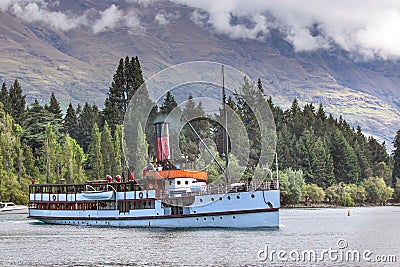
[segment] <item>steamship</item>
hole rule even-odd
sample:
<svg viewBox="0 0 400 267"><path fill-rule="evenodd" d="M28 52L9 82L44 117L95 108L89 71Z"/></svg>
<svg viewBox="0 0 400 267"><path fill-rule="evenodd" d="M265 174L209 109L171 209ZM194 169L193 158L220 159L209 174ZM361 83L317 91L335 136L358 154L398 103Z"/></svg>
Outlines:
<svg viewBox="0 0 400 267"><path fill-rule="evenodd" d="M175 162L170 160L168 124L164 122L159 122L154 124L156 129L156 149L157 161L143 169L143 179L135 179L133 173L129 173L126 178L107 176L106 180L91 181L81 184L38 184L32 183L29 187L29 217L50 224L60 224L94 226L143 227L231 227L236 228L259 227L279 227L280 194L278 179L268 180L257 185L250 182L225 184L216 186L207 183L207 172L189 169L189 162Z"/></svg>
<svg viewBox="0 0 400 267"><path fill-rule="evenodd" d="M227 227L234 228L267 227L275 228L279 227L280 193L279 189L278 172L275 178L266 178L259 182L254 182L250 179L244 182L237 182L231 183L227 172L228 164L228 147L226 103L226 98L223 74L222 85L222 101L225 120L224 138L225 170L211 153L214 160L224 174L226 179L224 183L208 183L208 174L204 171L194 170L194 164L187 161L172 160L170 155L169 134L169 124L164 121L154 123L156 144L156 160L143 169L143 179L134 179L134 173L129 171L123 180L118 174L114 179L108 175L106 180L90 181L83 184L35 184L33 180L29 188L29 217L50 224L60 224L94 226L141 227ZM187 119L182 115L190 127L206 148L210 151ZM222 65L222 75L224 70Z"/></svg>

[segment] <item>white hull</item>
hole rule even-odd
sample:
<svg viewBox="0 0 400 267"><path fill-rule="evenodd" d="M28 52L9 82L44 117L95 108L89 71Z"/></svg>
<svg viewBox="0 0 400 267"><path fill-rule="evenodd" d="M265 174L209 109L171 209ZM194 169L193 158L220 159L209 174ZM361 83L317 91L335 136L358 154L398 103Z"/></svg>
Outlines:
<svg viewBox="0 0 400 267"><path fill-rule="evenodd" d="M144 219L137 218L135 219L82 219L80 220L76 219L42 219L43 222L51 224L82 225L87 226L100 226L123 227L152 227L175 228L200 228L204 227L237 228L254 228L258 227L279 228L279 211L273 211L271 212L263 212L210 216L187 217L173 218L166 218Z"/></svg>
<svg viewBox="0 0 400 267"><path fill-rule="evenodd" d="M126 212L121 212L118 210L47 210L31 209L29 215L31 218L35 218L46 223L97 226L134 227L222 227L238 228L261 227L279 227L279 219L280 197L279 190L263 190L265 191L242 192L223 194L219 194L196 196L192 205L182 207L182 213L174 214L171 212L171 208L163 207L161 200L156 200L154 208L130 210Z"/></svg>

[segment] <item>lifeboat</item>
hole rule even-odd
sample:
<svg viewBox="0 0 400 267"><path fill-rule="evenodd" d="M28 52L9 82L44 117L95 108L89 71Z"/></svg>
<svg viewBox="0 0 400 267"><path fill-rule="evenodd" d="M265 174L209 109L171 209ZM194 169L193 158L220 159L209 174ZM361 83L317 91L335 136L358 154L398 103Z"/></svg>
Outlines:
<svg viewBox="0 0 400 267"><path fill-rule="evenodd" d="M114 192L112 191L83 191L82 193L82 197L89 200L108 200L112 198Z"/></svg>

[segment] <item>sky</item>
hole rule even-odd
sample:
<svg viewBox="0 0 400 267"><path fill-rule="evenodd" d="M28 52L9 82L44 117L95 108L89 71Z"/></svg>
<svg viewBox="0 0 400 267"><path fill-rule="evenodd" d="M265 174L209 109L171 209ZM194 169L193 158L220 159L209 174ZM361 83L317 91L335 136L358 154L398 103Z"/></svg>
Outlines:
<svg viewBox="0 0 400 267"><path fill-rule="evenodd" d="M360 55L365 59L377 58L384 59L398 59L400 55L400 0L290 0L226 0L222 1L212 0L170 0L177 4L192 7L193 11L189 14L191 21L200 27L207 29L212 33L224 35L234 39L266 41L270 36L271 31L279 31L296 51L312 51L318 49L329 49L338 47L348 52ZM142 0L104 1L110 5L101 11L89 8L82 14L72 10L61 10L57 8L60 2L47 0L0 0L0 12L7 12L17 17L27 23L45 23L56 29L68 31L78 28L87 28L94 34L112 30L117 27L123 26L132 29L144 29L144 25L141 20L141 9L151 9L159 0ZM163 27L167 26L171 21L179 19L182 15L177 11L168 13L164 10L157 9L154 13L154 22Z"/></svg>

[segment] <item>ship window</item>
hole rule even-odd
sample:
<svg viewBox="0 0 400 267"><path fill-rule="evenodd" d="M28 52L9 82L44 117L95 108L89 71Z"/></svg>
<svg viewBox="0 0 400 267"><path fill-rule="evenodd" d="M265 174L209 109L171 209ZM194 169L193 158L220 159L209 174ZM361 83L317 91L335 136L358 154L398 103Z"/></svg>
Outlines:
<svg viewBox="0 0 400 267"><path fill-rule="evenodd" d="M222 217L219 218L222 220Z"/></svg>
<svg viewBox="0 0 400 267"><path fill-rule="evenodd" d="M237 195L237 199L240 199L240 195Z"/></svg>
<svg viewBox="0 0 400 267"><path fill-rule="evenodd" d="M255 198L255 195L253 194L252 193L251 198Z"/></svg>
<svg viewBox="0 0 400 267"><path fill-rule="evenodd" d="M185 184L188 185L188 181L185 181Z"/></svg>
<svg viewBox="0 0 400 267"><path fill-rule="evenodd" d="M234 217L233 215L233 219L236 219L235 215Z"/></svg>
<svg viewBox="0 0 400 267"><path fill-rule="evenodd" d="M177 185L180 185L181 183L181 181L177 181Z"/></svg>
<svg viewBox="0 0 400 267"><path fill-rule="evenodd" d="M205 221L207 218L204 218Z"/></svg>
<svg viewBox="0 0 400 267"><path fill-rule="evenodd" d="M203 202L203 199L200 199L200 202Z"/></svg>
<svg viewBox="0 0 400 267"><path fill-rule="evenodd" d="M232 197L228 196L227 199L230 200L231 198Z"/></svg>
<svg viewBox="0 0 400 267"><path fill-rule="evenodd" d="M220 202L222 199L222 197L219 197Z"/></svg>
<svg viewBox="0 0 400 267"><path fill-rule="evenodd" d="M214 201L214 198L211 198L211 201Z"/></svg>

